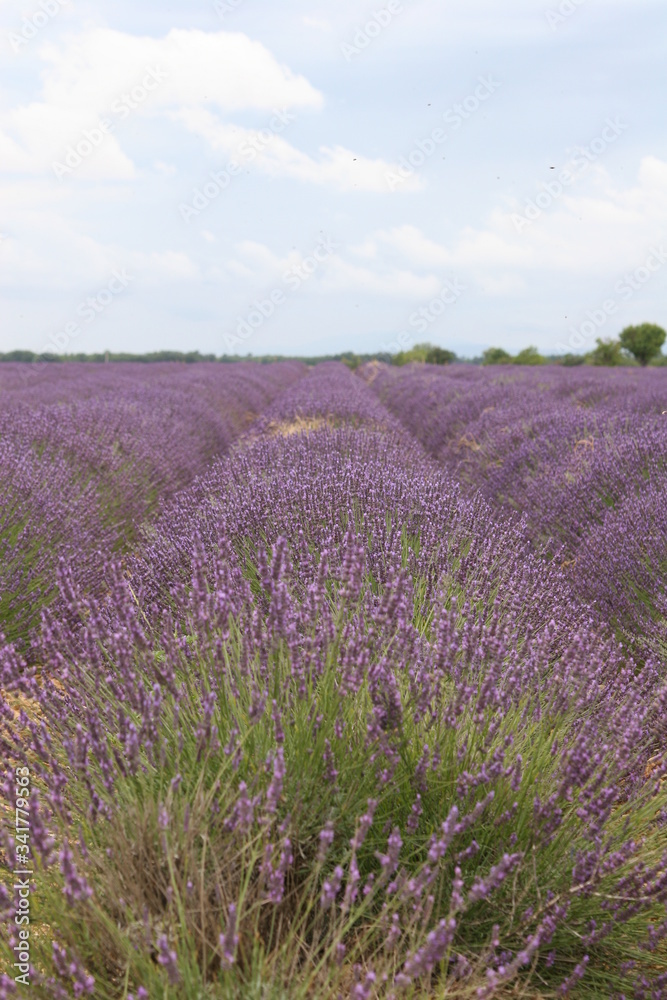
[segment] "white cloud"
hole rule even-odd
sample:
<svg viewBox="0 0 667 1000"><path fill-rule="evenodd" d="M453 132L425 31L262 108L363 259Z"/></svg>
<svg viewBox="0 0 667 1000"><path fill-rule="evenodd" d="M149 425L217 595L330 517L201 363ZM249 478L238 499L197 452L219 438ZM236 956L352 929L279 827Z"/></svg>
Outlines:
<svg viewBox="0 0 667 1000"><path fill-rule="evenodd" d="M84 106L99 113L127 90L139 84L149 68L158 68L166 77L155 90L151 103L155 106L194 106L213 104L226 111L250 109L270 109L280 105L320 108L323 102L321 94L303 77L282 66L262 44L239 33L173 29L163 38L134 36L107 28L97 28L72 37L62 46L44 45L40 55L50 64L45 79L44 95L48 103L67 106Z"/></svg>
<svg viewBox="0 0 667 1000"><path fill-rule="evenodd" d="M409 270L391 267L384 267L376 269L355 265L341 258L334 258L323 282L323 290L336 292L349 291L358 291L393 298L412 300L419 300L430 297L438 293L441 283L435 275L419 275Z"/></svg>
<svg viewBox="0 0 667 1000"><path fill-rule="evenodd" d="M484 230L477 230L472 227L464 227L456 247L452 249L452 259L457 261L463 267L501 267L506 268L511 265L529 267L534 258L532 248L517 238L507 235L503 232ZM501 228L505 229L503 218Z"/></svg>
<svg viewBox="0 0 667 1000"><path fill-rule="evenodd" d="M58 264L58 255L53 254L52 245L38 250L36 240L28 243L20 238L11 238L3 242L1 251L2 273L0 284L15 289L37 285L59 292L70 290L78 294L83 290L105 283L115 269L126 268L144 285L159 285L167 282L196 280L201 276L197 265L184 253L171 251L143 252L112 245L105 245L89 237L71 231L60 235L58 246L62 262Z"/></svg>
<svg viewBox="0 0 667 1000"><path fill-rule="evenodd" d="M638 183L626 189L615 190L606 171L600 167L590 172L586 188L577 193L567 188L535 221L518 232L514 218L525 208L525 200L493 209L482 227L464 226L453 240L441 243L431 238L415 225L406 224L372 232L364 240L350 248L350 255L365 264L359 268L343 260L337 261L329 280L338 281L341 287L358 288L389 295L429 295L436 274L454 273L473 282L485 296L522 295L540 272L575 275L615 273L640 262L652 242L658 240L667 225L667 164L653 156L643 158L638 169Z"/></svg>
<svg viewBox="0 0 667 1000"><path fill-rule="evenodd" d="M590 172L588 189L578 194L567 188L531 223L517 230L516 219L525 209L526 199L494 208L483 227L465 226L447 246L430 239L418 227L408 224L374 232L351 250L354 255L380 266L389 261L402 261L416 269L461 269L473 274L484 290L506 293L513 287L521 290L525 274L541 270L586 273L608 271L629 266L667 227L667 163L651 156L642 159L638 171L638 184L620 191L612 186L607 172L600 167Z"/></svg>
<svg viewBox="0 0 667 1000"><path fill-rule="evenodd" d="M0 216L10 237L0 244L0 285L14 290L38 288L42 291L80 293L108 280L110 273L116 268L127 267L148 283L190 281L199 278L199 268L185 253L168 249L157 251L131 249L118 244L91 236L81 231L74 208L82 205L72 189L40 180L31 180L0 186ZM95 201L96 194L92 191L89 196Z"/></svg>
<svg viewBox="0 0 667 1000"><path fill-rule="evenodd" d="M176 174L177 168L173 164L169 164L159 160L154 162L153 166L156 171L161 174L168 177Z"/></svg>
<svg viewBox="0 0 667 1000"><path fill-rule="evenodd" d="M664 231L667 224L667 163L649 155L641 160L638 170L638 183L622 190L613 186L606 170L600 167L591 173L585 190L566 189L528 226L517 232L514 215L525 211L525 201L493 212L483 230L466 230L456 252L470 263L505 266L510 262L533 269L545 268L582 273L616 269L630 265L643 250Z"/></svg>
<svg viewBox="0 0 667 1000"><path fill-rule="evenodd" d="M284 257L277 256L264 244L249 240L243 240L235 248L237 256L228 262L228 268L230 272L241 277L251 278L257 283L275 281L287 268L295 265L302 259L300 254L294 251Z"/></svg>
<svg viewBox="0 0 667 1000"><path fill-rule="evenodd" d="M134 165L121 148L114 134L102 132L86 113L80 109L35 102L0 115L0 170L11 173L34 173L53 172L54 163L63 163L67 155L68 146L88 141L86 136L95 132L96 137L101 136L99 143L88 156L83 157L76 171L84 178L130 179L136 175Z"/></svg>
<svg viewBox="0 0 667 1000"><path fill-rule="evenodd" d="M378 257L380 253L392 253L420 268L439 268L451 266L452 262L451 254L441 245L426 237L417 226L407 224L387 230L380 230L356 249L359 256Z"/></svg>
<svg viewBox="0 0 667 1000"><path fill-rule="evenodd" d="M160 285L166 281L192 281L200 278L200 272L198 266L183 252L167 251L146 253L134 251L129 253L123 252L123 257L129 270L134 269L137 278L142 284L153 283ZM119 251L109 247L109 251L118 255Z"/></svg>
<svg viewBox="0 0 667 1000"><path fill-rule="evenodd" d="M433 275L418 275L404 267L396 267L380 263L376 268L359 266L345 259L346 251L342 249L337 253L330 256L308 284L309 290L327 294L343 292L363 292L403 299L420 299L436 294L440 286L440 280ZM291 251L283 257L278 256L263 244L252 241L244 241L236 246L236 258L227 262L227 271L236 277L248 280L254 288L273 282L279 282L287 271L298 267L310 252Z"/></svg>
<svg viewBox="0 0 667 1000"><path fill-rule="evenodd" d="M235 160L243 166L252 164L260 171L274 177L287 177L306 182L331 186L342 191L388 192L386 174L397 169L395 165L381 159L369 159L339 145L333 147L321 146L317 159L298 150L276 131L244 128L226 123L204 108L179 110L172 115L194 133L206 140L213 150L220 151L231 160ZM422 187L418 177L411 177L401 186L403 191L416 190Z"/></svg>
<svg viewBox="0 0 667 1000"><path fill-rule="evenodd" d="M341 49L373 15L359 0L227 3L231 16L220 22L210 0L196 12L183 0L167 5L72 1L15 55L6 36L39 9L40 0L0 0L6 58L0 81L0 237L4 345L25 346L85 295L105 286L112 270L124 266L136 275L123 306L109 314L109 346L119 342L142 349L180 342L219 350L223 316L241 311L311 255L323 226L344 246L321 266L271 325L264 346L273 351L328 335L331 347L371 347L372 331L390 329L456 277L467 290L456 310L457 337L475 339L492 327L494 341L517 347L541 336L554 342L566 315L584 317L604 289L641 262L667 227L667 159L652 80L660 70L658 0L608 0L611 19L589 0L557 31L550 31L544 12L562 1L475 0L467 5L405 0L402 14L347 67ZM390 162L429 132L437 115L471 92L480 73L503 81L503 95L472 125L448 136L448 146L396 193L424 185L415 195L394 197L384 174L398 170ZM622 112L628 135L588 169L531 225L518 234L511 217L559 173L548 166L578 152L577 140L592 140L606 116ZM246 176L185 226L180 203L235 157ZM114 131L60 184L51 164L104 117L114 117ZM665 273L660 272L630 305L627 323L649 317L665 325ZM630 86L613 72L615 53L622 50L647 68ZM132 108L125 102L151 69L165 77ZM274 111L286 109L299 120L263 142ZM580 55L554 92L565 48L575 41ZM585 90L592 78L608 81L602 92ZM112 108L116 102L132 111L125 122ZM425 86L405 90L406 72Z"/></svg>
<svg viewBox="0 0 667 1000"><path fill-rule="evenodd" d="M138 37L105 28L95 28L67 37L63 44L43 43L38 52L45 66L41 99L0 112L0 171L37 173L52 170L54 161L63 162L68 147L86 140L86 132L99 127L101 119L110 123L103 139L77 169L81 176L126 180L135 176L134 165L121 148L116 133L119 125L129 116L159 113L187 106L194 111L200 106L213 105L226 112L287 106L321 108L323 96L304 78L281 65L263 45L239 33L172 30L163 38Z"/></svg>
<svg viewBox="0 0 667 1000"><path fill-rule="evenodd" d="M661 193L663 197L667 196L667 162L662 161L653 156L648 156L643 159L640 167L639 176L640 181L644 186L653 191L657 190Z"/></svg>

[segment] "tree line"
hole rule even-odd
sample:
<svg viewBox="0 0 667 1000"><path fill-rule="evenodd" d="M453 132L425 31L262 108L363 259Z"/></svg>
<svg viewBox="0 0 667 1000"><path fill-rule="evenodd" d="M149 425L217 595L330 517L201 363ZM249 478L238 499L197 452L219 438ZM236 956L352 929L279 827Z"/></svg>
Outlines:
<svg viewBox="0 0 667 1000"><path fill-rule="evenodd" d="M38 354L32 351L18 350L0 354L0 362L29 363L44 363L80 362L91 363L120 362L150 363L163 362L195 363L204 362L230 363L251 360L260 363L272 363L284 360L297 360L309 365L330 361L339 361L354 369L370 361L379 361L399 366L411 363L422 363L442 365L458 362L488 365L512 364L519 365L561 364L567 366L586 364L609 366L635 364L667 364L667 357L660 352L667 337L665 330L656 324L644 323L638 325L625 327L617 339L597 339L595 348L587 354L543 355L534 346L530 346L513 355L501 347L490 347L479 357L471 359L460 358L452 351L430 343L421 343L408 350L392 354L385 352L361 354L352 351L318 356L298 356L272 355L254 356L202 354L198 351L187 352L163 351L140 354L106 352L94 354Z"/></svg>
<svg viewBox="0 0 667 1000"><path fill-rule="evenodd" d="M586 354L568 354L554 358L543 357L534 346L526 348L514 356L502 348L493 347L486 350L482 356L482 363L488 365L506 364L535 365L554 362L569 366L588 364L603 366L663 364L667 363L667 358L660 352L667 336L666 331L656 324L643 323L626 327L620 334L618 339L597 339L595 348Z"/></svg>

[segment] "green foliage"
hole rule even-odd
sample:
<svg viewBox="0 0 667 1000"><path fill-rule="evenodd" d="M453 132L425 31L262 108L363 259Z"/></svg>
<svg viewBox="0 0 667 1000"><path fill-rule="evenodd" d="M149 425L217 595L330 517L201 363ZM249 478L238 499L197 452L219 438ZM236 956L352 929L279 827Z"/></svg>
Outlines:
<svg viewBox="0 0 667 1000"><path fill-rule="evenodd" d="M529 346L521 351L515 357L513 363L519 365L540 365L545 363L545 359L540 355L537 349L533 346Z"/></svg>
<svg viewBox="0 0 667 1000"><path fill-rule="evenodd" d="M631 354L642 366L646 366L649 362L659 354L667 336L665 330L656 324L643 323L638 325L626 327L621 333L619 338L621 347Z"/></svg>
<svg viewBox="0 0 667 1000"><path fill-rule="evenodd" d="M427 352L426 359L426 363L440 365L452 363L456 360L456 355L454 352L435 346Z"/></svg>
<svg viewBox="0 0 667 1000"><path fill-rule="evenodd" d="M188 364L202 362L232 363L253 361L258 364L269 364L281 361L299 361L308 365L313 365L327 361L341 361L353 370L365 362L376 361L391 363L393 359L389 353L358 354L351 351L321 356L251 355L224 355L201 354L197 351L190 352L162 351L143 354L119 353L108 352L91 354L78 353L70 354L38 354L31 351L17 350L6 353L0 353L0 363L9 362L31 364L40 366L46 363L78 362L83 363L127 362L145 363L170 362Z"/></svg>
<svg viewBox="0 0 667 1000"><path fill-rule="evenodd" d="M4 354L0 354L0 361L23 363L29 363L35 361L38 356L31 351L20 350L16 350Z"/></svg>
<svg viewBox="0 0 667 1000"><path fill-rule="evenodd" d="M584 364L586 359L584 355L568 353L559 360L561 364L566 367L572 367Z"/></svg>
<svg viewBox="0 0 667 1000"><path fill-rule="evenodd" d="M496 348L492 347L484 351L482 357L482 363L485 365L508 364L513 363L513 358L508 352L501 348Z"/></svg>
<svg viewBox="0 0 667 1000"><path fill-rule="evenodd" d="M620 342L615 340L605 340L598 338L596 341L597 346L588 356L591 363L597 366L617 366L623 364L623 359Z"/></svg>
<svg viewBox="0 0 667 1000"><path fill-rule="evenodd" d="M211 354L203 355L196 351L191 352L163 351L142 354L120 353L109 352L92 354L77 353L68 355L62 355L51 353L38 353L30 351L18 350L0 354L0 362L17 362L35 364L69 362L84 362L93 363L116 362L137 362L141 363L164 362L172 362L193 363L207 361L216 361L216 356Z"/></svg>
<svg viewBox="0 0 667 1000"><path fill-rule="evenodd" d="M364 358L361 356L352 352L345 352L340 357L340 359L350 370L355 371L358 367L364 363Z"/></svg>
<svg viewBox="0 0 667 1000"><path fill-rule="evenodd" d="M180 732L164 731L158 767L145 745L140 748L141 767L116 779L116 808L103 817L91 818L87 785L92 780L101 797L105 792L105 772L93 758L84 780L67 785L67 809L52 818L55 834L71 829L70 809L80 837L70 844L77 872L94 890L93 898L67 901L64 866L40 869L33 914L37 931L31 940L31 963L52 973L52 937L75 954L96 980L95 997L119 1000L142 984L151 998L221 1000L250 996L263 1000L331 1000L348 995L352 967L366 963L391 978L423 943L427 929L457 914L453 953L464 956L470 972L461 993L451 993L451 980L417 983L404 995L410 1000L473 999L484 982L492 938L515 951L557 906L567 901L568 923L559 922L548 948L559 956L553 965L539 956L523 974L523 997L537 975L548 996L576 964L574 947L596 925L605 927L619 876L637 877L633 861L597 884L600 891L572 893L572 860L590 848L580 806L596 789L585 781L580 798L562 797L563 820L545 847L535 820L536 797L546 802L563 780L555 745L575 743L581 722L576 706L560 702L556 684L540 698L539 714L528 697L503 717L492 702L482 711L472 702L453 726L409 710L414 696L407 671L401 692L405 721L375 746L372 765L365 731L370 695L367 682L354 695L341 692L338 642L331 646L322 674L308 678L305 698L285 644L276 647L265 667L273 679L274 697L291 706L281 745L287 769L275 815L263 812L277 743L272 702L258 709L256 679L243 667L240 629L232 619L220 632L218 646L188 632L173 691L163 691L168 716L180 714ZM387 828L401 828L401 883L423 873L431 837L439 834L454 805L465 815L483 808L485 823L461 830L437 865L432 900L424 913L409 895L385 894L378 858L387 850ZM592 1000L624 987L618 964L643 956L637 946L649 920L661 920L659 906L630 925L620 924L588 946L590 967L577 995ZM628 812L619 808L604 833L620 846L636 839L647 869L663 864L664 836L658 820L667 792L647 786ZM463 866L463 896L508 852L508 845L526 859L494 894L493 907L484 899L451 910L451 890L457 864ZM261 873L267 846L289 835L294 864L284 902L268 916ZM348 874L355 863L367 888L346 910L323 910L319 903L323 885L338 865ZM164 657L159 629L150 643L136 651L137 686L146 698ZM102 712L111 705L140 727L141 711L118 702L113 685L92 674L84 680L87 703L98 702ZM456 779L497 758L504 760L491 801L473 786L462 793ZM221 962L220 933L225 929L230 902L238 905L238 960L228 969ZM171 985L155 954L155 939L163 933L179 956L180 982ZM229 815L245 789L257 803L247 823L234 828L221 820L220 805ZM355 860L349 843L370 799L378 800L374 821ZM431 749L429 768L424 768L416 824L409 825L415 800L414 774L426 739ZM202 720L213 693L216 741L202 741ZM335 626L339 640L358 612L360 606L341 607ZM392 950L382 946L393 917L402 931ZM329 823L336 834L326 855L322 854L319 833ZM378 770L391 765L393 777L378 794ZM56 749L64 774L68 768L65 753ZM345 942L345 963L335 961ZM451 585L462 606L465 593ZM525 773L518 789L511 777ZM375 998L389 996L379 985ZM56 737L75 739L71 731Z"/></svg>
<svg viewBox="0 0 667 1000"><path fill-rule="evenodd" d="M109 822L88 822L82 801L78 814L87 857L77 854L76 866L95 889L95 900L68 907L58 871L41 876L35 919L58 928L59 942L78 954L95 977L99 997L117 997L113 983L119 978L149 987L149 996L192 999L208 988L210 997L246 996L250 978L281 981L292 998L334 997L341 988L332 958L339 943L354 931L354 951L346 957L362 961L372 952L381 927L374 921L375 895L360 900L338 926L318 910L322 882L337 864L349 868L354 821L378 792L359 723L365 716L366 689L348 703L345 722L352 739L338 739L333 726L338 714L334 664L312 691L312 712L296 697L288 662L280 656L273 663L277 692L289 692L297 707L284 742L288 776L275 826L286 823L295 856L304 860L279 924L269 925L264 918L259 876L265 836L258 822L242 837L226 830L216 817L215 803L237 801L240 780L250 784L254 794L267 791L266 758L275 748L270 708L259 721L251 722L252 690L221 688L214 720L224 745L241 722L237 743L245 751L238 774L221 751L199 756L196 734L201 715L188 717L191 740L179 751L175 742L165 747L163 767L157 770L144 758L144 769L115 788L121 806ZM488 723L472 719L462 722L459 739L453 729L432 735L441 765L431 773L422 797L424 814L420 828L404 845L407 872L418 874L430 832L436 832L457 800L451 777L462 766L456 754L464 748L464 763L492 754L509 734L503 730L487 744ZM380 832L385 819L405 828L412 800L410 778L424 733L409 729L401 737L399 773L378 806L377 821L358 860L364 879L374 869L374 853L386 847ZM567 890L569 853L577 843L576 803L545 865L513 887L524 909L537 905L540 890ZM535 793L548 794L553 767L552 740L564 736L547 720L515 747L523 752L536 776ZM488 813L488 834L479 854L480 866L469 865L467 885L501 855L504 836L502 813L513 805L508 781ZM491 911L479 905L469 915L459 914L460 942L470 959L482 954L491 932ZM218 937L225 924L227 906L238 900L240 940L238 965L227 971L220 970ZM166 993L166 976L154 959L154 938L164 927L180 958L181 986ZM328 820L335 823L337 837L324 867L315 863L318 832ZM531 851L533 798L525 795L517 800L524 837L515 849ZM321 793L328 784L323 759L329 741L338 775L336 792ZM34 958L39 967L50 966L50 944L36 936ZM435 896L446 899L452 873L444 863ZM513 940L516 930L503 920L502 940ZM395 909L410 934L409 916L396 900ZM599 906L583 901L583 908L598 916ZM155 929L143 939L136 931L144 925ZM455 844L456 851L468 848L471 838ZM185 666L180 682L187 685L190 673ZM178 773L180 780L177 793L170 788ZM329 982L318 981L318 970Z"/></svg>
<svg viewBox="0 0 667 1000"><path fill-rule="evenodd" d="M414 362L441 365L452 363L456 360L456 353L429 343L423 343L417 345L408 351L400 352L392 357L392 364L400 366Z"/></svg>

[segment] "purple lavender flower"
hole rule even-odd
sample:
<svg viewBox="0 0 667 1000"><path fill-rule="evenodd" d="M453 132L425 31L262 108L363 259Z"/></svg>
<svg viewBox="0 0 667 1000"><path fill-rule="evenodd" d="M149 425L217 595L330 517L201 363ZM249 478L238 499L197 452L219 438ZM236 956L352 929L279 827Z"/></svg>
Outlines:
<svg viewBox="0 0 667 1000"><path fill-rule="evenodd" d="M219 940L219 944L222 951L222 967L229 970L236 961L236 954L239 942L239 936L237 928L237 909L235 904L230 904L228 908L228 915L227 926L225 932L220 934Z"/></svg>
<svg viewBox="0 0 667 1000"><path fill-rule="evenodd" d="M176 985L180 980L180 972L178 966L178 957L176 951L170 947L169 941L166 935L162 934L158 939L157 945L158 953L157 961L166 970L169 981L172 985Z"/></svg>
<svg viewBox="0 0 667 1000"><path fill-rule="evenodd" d="M93 891L85 878L78 873L74 861L68 842L66 840L59 854L60 868L63 878L63 892L70 906L76 901L83 901L88 899L93 895Z"/></svg>
<svg viewBox="0 0 667 1000"><path fill-rule="evenodd" d="M336 866L331 876L323 882L320 899L321 907L326 910L333 904L340 889L344 873L342 866Z"/></svg>

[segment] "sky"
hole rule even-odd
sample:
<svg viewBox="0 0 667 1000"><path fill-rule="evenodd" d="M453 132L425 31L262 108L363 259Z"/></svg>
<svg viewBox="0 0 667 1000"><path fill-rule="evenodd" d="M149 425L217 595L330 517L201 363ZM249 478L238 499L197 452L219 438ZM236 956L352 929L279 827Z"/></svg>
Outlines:
<svg viewBox="0 0 667 1000"><path fill-rule="evenodd" d="M548 354L591 350L597 337L615 337L628 323L654 322L667 327L667 133L663 106L667 85L667 11L663 0L207 0L0 0L0 350L73 352L178 350L240 355L397 351L427 340L470 358L492 345L515 351L532 344Z"/></svg>

